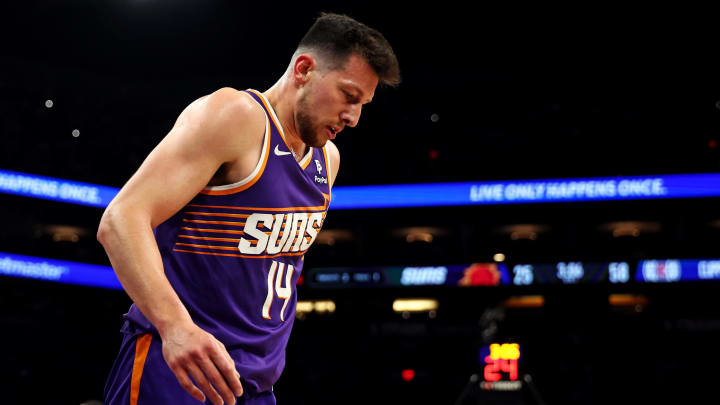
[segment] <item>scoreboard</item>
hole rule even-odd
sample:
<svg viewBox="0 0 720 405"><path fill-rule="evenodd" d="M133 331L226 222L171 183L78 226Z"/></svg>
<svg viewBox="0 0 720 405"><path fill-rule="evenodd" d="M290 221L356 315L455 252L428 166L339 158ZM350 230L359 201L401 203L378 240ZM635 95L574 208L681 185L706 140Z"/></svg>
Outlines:
<svg viewBox="0 0 720 405"><path fill-rule="evenodd" d="M514 285L549 284L576 284L603 283L607 282L615 284L628 283L631 271L629 262L587 262L575 261L573 262L541 263L533 264L517 264L512 267L512 281Z"/></svg>
<svg viewBox="0 0 720 405"><path fill-rule="evenodd" d="M629 284L700 282L720 282L720 259L662 259L656 260L601 262L571 261L536 263L477 263L431 266L394 266L311 268L304 270L299 284L311 289L410 287L427 286L482 287L512 286L519 288L530 286L588 284L624 285ZM62 283L114 289L122 289L111 267L12 254L0 252L0 276L20 277Z"/></svg>
<svg viewBox="0 0 720 405"><path fill-rule="evenodd" d="M636 274L636 281L643 282L659 283L666 282L691 281L714 280L720 279L720 260L644 260L639 263L638 271Z"/></svg>
<svg viewBox="0 0 720 405"><path fill-rule="evenodd" d="M310 269L305 278L308 287L327 288L362 287L399 287L452 285L453 286L491 286L506 285L511 282L510 274L506 265L502 263L473 263L464 265L426 266L401 266L350 268L318 268Z"/></svg>
<svg viewBox="0 0 720 405"><path fill-rule="evenodd" d="M592 284L623 285L635 283L663 283L720 281L720 259L664 259L656 260L599 262L573 261L531 263L474 263L458 265L432 266L419 267L414 266L310 268L304 276L304 280L309 288L405 287L422 286L456 286L460 287L481 286L526 286Z"/></svg>

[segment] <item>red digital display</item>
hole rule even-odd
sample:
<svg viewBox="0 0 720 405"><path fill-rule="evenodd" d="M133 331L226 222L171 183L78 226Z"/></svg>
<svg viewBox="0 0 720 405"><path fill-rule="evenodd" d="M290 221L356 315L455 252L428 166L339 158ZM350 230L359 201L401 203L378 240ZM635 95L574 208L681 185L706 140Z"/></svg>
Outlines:
<svg viewBox="0 0 720 405"><path fill-rule="evenodd" d="M518 381L518 361L520 357L520 349L518 344L512 343L504 344L490 344L490 353L483 360L485 364L483 371L484 380L488 382L495 382L503 380L508 381Z"/></svg>
<svg viewBox="0 0 720 405"><path fill-rule="evenodd" d="M519 361L521 353L519 344L515 343L495 343L484 349L481 352L480 358L483 369L482 375L484 380L480 382L480 388L484 390L501 391L519 391L522 387L522 382L519 378Z"/></svg>
<svg viewBox="0 0 720 405"><path fill-rule="evenodd" d="M484 377L485 381L493 382L501 380L503 376L501 372L507 373L509 381L516 381L518 378L518 367L517 360L513 359L509 360L499 359L493 359L488 355L485 359L486 365L484 369Z"/></svg>

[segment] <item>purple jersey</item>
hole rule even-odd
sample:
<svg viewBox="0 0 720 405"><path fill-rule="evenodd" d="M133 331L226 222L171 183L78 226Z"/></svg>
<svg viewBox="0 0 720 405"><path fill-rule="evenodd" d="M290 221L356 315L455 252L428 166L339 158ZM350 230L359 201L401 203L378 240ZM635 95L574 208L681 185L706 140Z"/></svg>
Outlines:
<svg viewBox="0 0 720 405"><path fill-rule="evenodd" d="M330 171L326 149L311 148L299 163L293 158L276 114L266 98L254 89L246 91L261 105L266 114L266 128L260 161L253 172L246 178L234 184L206 188L185 207L154 230L162 257L165 274L196 324L219 339L226 347L250 391L260 392L269 390L282 372L285 362L285 350L294 320L297 299L296 284L303 267L304 254L316 238L324 220L330 199ZM148 331L155 332L154 328L133 303L126 317Z"/></svg>

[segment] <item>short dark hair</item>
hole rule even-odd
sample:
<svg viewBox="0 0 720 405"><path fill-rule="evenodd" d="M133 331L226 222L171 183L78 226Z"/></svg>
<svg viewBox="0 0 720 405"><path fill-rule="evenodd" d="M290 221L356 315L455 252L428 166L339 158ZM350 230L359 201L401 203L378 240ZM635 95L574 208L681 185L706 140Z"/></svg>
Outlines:
<svg viewBox="0 0 720 405"><path fill-rule="evenodd" d="M340 69L344 66L351 54L356 54L364 58L378 76L381 83L394 87L400 83L401 79L399 65L393 49L381 33L345 15L322 12L300 42L297 49L301 51L308 49L317 50L328 62L331 69Z"/></svg>

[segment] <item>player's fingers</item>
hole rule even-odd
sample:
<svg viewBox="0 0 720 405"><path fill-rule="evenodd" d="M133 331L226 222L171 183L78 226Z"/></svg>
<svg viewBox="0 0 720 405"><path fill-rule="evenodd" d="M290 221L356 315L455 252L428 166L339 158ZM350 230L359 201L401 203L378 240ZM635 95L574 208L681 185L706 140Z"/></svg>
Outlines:
<svg viewBox="0 0 720 405"><path fill-rule="evenodd" d="M227 350L224 344L215 338L213 336L213 340L219 352L232 364L234 364L234 361Z"/></svg>
<svg viewBox="0 0 720 405"><path fill-rule="evenodd" d="M186 372L183 368L179 367L171 367L171 370L175 375L178 381L182 388L186 390L192 397L201 402L205 402L206 397L202 391L197 387L193 383L188 376Z"/></svg>
<svg viewBox="0 0 720 405"><path fill-rule="evenodd" d="M222 343L216 342L217 351L211 352L211 358L224 377L227 382L234 393L238 397L243 395L243 388L240 379L240 375L236 370L234 361L232 359Z"/></svg>
<svg viewBox="0 0 720 405"><path fill-rule="evenodd" d="M185 367L188 372L195 382L210 400L214 405L223 405L224 403L223 398L221 397L210 383L203 372L193 361L186 363Z"/></svg>
<svg viewBox="0 0 720 405"><path fill-rule="evenodd" d="M234 405L236 401L236 397L221 374L216 366L210 358L205 357L197 361L202 370L216 390L221 395L225 402L231 405Z"/></svg>

